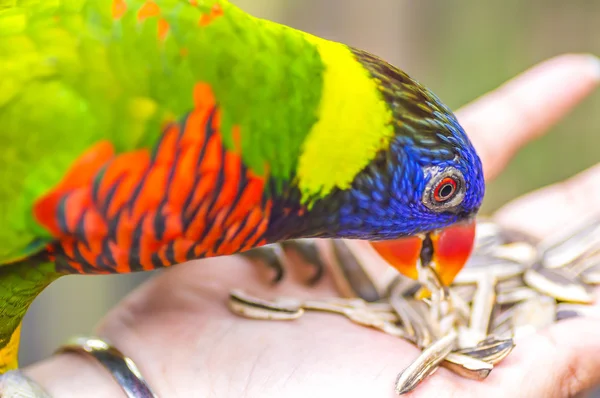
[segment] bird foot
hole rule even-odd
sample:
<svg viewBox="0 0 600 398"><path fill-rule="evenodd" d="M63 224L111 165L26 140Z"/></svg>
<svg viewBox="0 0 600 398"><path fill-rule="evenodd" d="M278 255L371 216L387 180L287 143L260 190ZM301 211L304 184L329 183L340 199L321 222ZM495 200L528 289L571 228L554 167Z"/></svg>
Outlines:
<svg viewBox="0 0 600 398"><path fill-rule="evenodd" d="M271 244L250 250L239 254L251 260L260 262L266 265L275 272L275 276L272 278L271 283L276 284L282 281L285 275L285 270L295 263L289 259L290 252L299 257L300 261L310 266L313 270L311 276L307 279L305 283L310 286L314 285L321 280L324 274L325 265L319 253L315 240L309 239L304 239L300 240L290 240L279 243Z"/></svg>

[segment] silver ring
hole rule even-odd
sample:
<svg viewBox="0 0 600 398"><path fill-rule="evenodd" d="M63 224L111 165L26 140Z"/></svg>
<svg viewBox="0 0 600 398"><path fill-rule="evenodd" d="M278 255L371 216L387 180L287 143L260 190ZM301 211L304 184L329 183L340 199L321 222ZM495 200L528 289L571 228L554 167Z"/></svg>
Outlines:
<svg viewBox="0 0 600 398"><path fill-rule="evenodd" d="M152 390L133 361L116 348L98 337L74 337L56 351L56 353L60 353L71 352L85 354L94 358L108 370L126 394L128 398L159 398Z"/></svg>

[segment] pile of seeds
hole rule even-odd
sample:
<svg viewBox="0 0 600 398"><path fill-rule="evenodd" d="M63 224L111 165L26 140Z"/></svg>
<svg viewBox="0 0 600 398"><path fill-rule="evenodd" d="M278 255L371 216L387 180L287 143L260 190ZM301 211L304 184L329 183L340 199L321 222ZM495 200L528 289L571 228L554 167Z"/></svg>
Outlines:
<svg viewBox="0 0 600 398"><path fill-rule="evenodd" d="M504 229L489 221L479 219L474 254L449 289L441 287L434 272L426 265L420 269L423 284L397 275L382 293L368 277L366 260L356 256L349 241L337 240L329 242L340 270L336 272L339 285L349 286L358 298L337 298L306 300L284 297L270 301L257 298L239 290L230 294L229 308L236 314L254 319L285 320L297 319L306 311L327 311L345 316L355 323L373 328L408 341L422 349L422 354L400 373L396 381L396 393L403 394L411 391L441 365L466 378L484 380L497 364L509 355L514 346L514 340L539 330L561 319L600 313L600 307L591 305L594 301L593 285L600 285L600 220L594 220L540 242L521 233ZM429 298L422 298L424 286L430 293Z"/></svg>

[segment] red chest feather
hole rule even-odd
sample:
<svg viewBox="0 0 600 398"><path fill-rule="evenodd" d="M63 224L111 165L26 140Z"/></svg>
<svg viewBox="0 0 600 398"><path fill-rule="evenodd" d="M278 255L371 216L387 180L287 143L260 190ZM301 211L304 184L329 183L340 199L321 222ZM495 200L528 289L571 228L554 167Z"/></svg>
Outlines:
<svg viewBox="0 0 600 398"><path fill-rule="evenodd" d="M110 142L98 142L76 161L60 183L50 192L37 201L34 208L36 219L56 236L59 241L51 249L59 267L63 267L66 272L87 273L124 273L133 271L148 270L183 262L191 259L230 254L266 243L263 238L269 219L271 204L264 196L265 178L254 175L243 164L239 154L224 148L219 129L219 110L208 86L200 84L195 89L196 108L182 122L168 126L153 152L145 149L116 155Z"/></svg>

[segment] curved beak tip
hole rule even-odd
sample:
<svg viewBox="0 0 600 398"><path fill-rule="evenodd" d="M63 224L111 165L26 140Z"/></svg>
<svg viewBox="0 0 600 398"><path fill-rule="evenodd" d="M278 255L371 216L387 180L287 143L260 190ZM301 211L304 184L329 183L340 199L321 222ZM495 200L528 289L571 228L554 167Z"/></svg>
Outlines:
<svg viewBox="0 0 600 398"><path fill-rule="evenodd" d="M431 260L432 265L440 278L441 282L446 286L450 285L460 271L465 265L469 258L474 247L475 240L476 224L474 220L455 224L440 230L429 233L433 249ZM423 247L423 238L419 236L414 236L394 240L371 242L371 244L381 257L402 274L413 279L418 279L417 265L420 260Z"/></svg>
<svg viewBox="0 0 600 398"><path fill-rule="evenodd" d="M454 279L466 264L473 250L475 242L476 223L473 219L467 222L458 223L431 234L433 246L433 265L443 284L447 286L451 284Z"/></svg>
<svg viewBox="0 0 600 398"><path fill-rule="evenodd" d="M402 274L412 279L418 279L417 265L423 244L423 239L418 236L413 236L399 239L382 241L370 242L372 246L385 261L395 268Z"/></svg>

